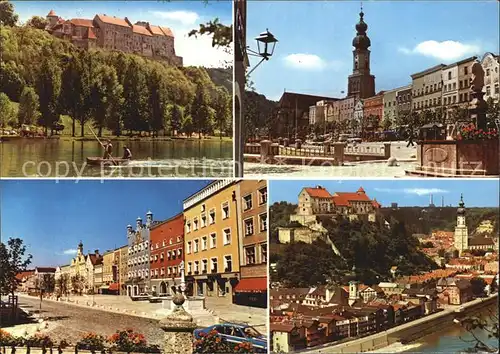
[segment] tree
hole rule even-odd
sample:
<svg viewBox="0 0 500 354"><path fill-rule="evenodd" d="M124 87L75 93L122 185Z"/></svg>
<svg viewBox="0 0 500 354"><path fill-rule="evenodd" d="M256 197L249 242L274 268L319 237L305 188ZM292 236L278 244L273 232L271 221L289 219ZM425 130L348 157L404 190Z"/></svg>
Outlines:
<svg viewBox="0 0 500 354"><path fill-rule="evenodd" d="M390 115L389 112L385 112L384 114L384 118L382 122L382 129L385 131L389 130L391 128L392 124L392 120Z"/></svg>
<svg viewBox="0 0 500 354"><path fill-rule="evenodd" d="M171 116L170 120L172 133L174 136L178 134L181 129L183 121L184 121L183 114L182 110L181 109L178 105L174 104L171 107L170 112Z"/></svg>
<svg viewBox="0 0 500 354"><path fill-rule="evenodd" d="M97 135L101 138L103 129L106 127L112 130L115 135L119 136L121 129L121 108L123 104L123 87L119 84L116 71L113 67L105 64L100 64L94 71L94 77L92 86L93 118L94 127L98 130Z"/></svg>
<svg viewBox="0 0 500 354"><path fill-rule="evenodd" d="M8 1L4 0L0 0L0 26L11 26L11 27L15 26L18 20L18 16L14 11L14 7L12 3Z"/></svg>
<svg viewBox="0 0 500 354"><path fill-rule="evenodd" d="M124 129L129 130L130 134L133 131L144 131L149 130L149 117L148 102L149 96L148 87L145 74L137 60L132 60L128 68L123 87L124 104L123 105L123 121Z"/></svg>
<svg viewBox="0 0 500 354"><path fill-rule="evenodd" d="M20 98L18 114L18 120L20 125L24 124L29 125L35 124L40 114L39 109L39 98L36 92L33 88L26 86L23 90Z"/></svg>
<svg viewBox="0 0 500 354"><path fill-rule="evenodd" d="M454 124L461 121L467 121L469 118L469 113L467 108L462 107L458 106L454 106L448 113L448 117L449 117L448 121L453 124Z"/></svg>
<svg viewBox="0 0 500 354"><path fill-rule="evenodd" d="M193 36L204 35L212 35L212 47L220 47L229 48L233 40L232 30L232 26L227 26L220 23L218 18L214 19L204 24L200 24L198 30L191 30L188 34L189 37Z"/></svg>
<svg viewBox="0 0 500 354"><path fill-rule="evenodd" d="M210 115L208 101L207 93L205 89L202 85L198 85L197 88L195 98L191 106L191 116L195 130L198 132L200 140L203 133L207 133L211 127Z"/></svg>
<svg viewBox="0 0 500 354"><path fill-rule="evenodd" d="M491 127L495 127L495 119L499 119L500 117L500 101L496 101L491 97L489 97L487 101L487 109L486 113L488 122Z"/></svg>
<svg viewBox="0 0 500 354"><path fill-rule="evenodd" d="M149 74L148 82L149 86L149 93L148 98L149 112L151 113L150 126L151 130L158 136L158 132L168 126L170 122L166 122L168 111L167 91L166 80L160 71L155 68Z"/></svg>
<svg viewBox="0 0 500 354"><path fill-rule="evenodd" d="M498 352L498 341L500 336L498 309L495 305L495 309L487 308L488 314L481 314L477 316L470 316L460 320L460 325L470 334L473 339L471 340L463 340L469 343L474 343L473 347L466 351L470 352L483 353L483 352L490 353L494 353ZM496 339L496 344L490 344L490 341L485 340L484 337L488 339ZM478 332L486 333L488 335L484 336L478 335Z"/></svg>
<svg viewBox="0 0 500 354"><path fill-rule="evenodd" d="M82 292L84 288L85 284L84 278L81 275L77 274L70 278L70 280L72 291L75 294L82 295Z"/></svg>
<svg viewBox="0 0 500 354"><path fill-rule="evenodd" d="M483 278L475 277L470 280L473 296L478 297L482 297L486 295L485 290L486 285L487 285L484 279Z"/></svg>
<svg viewBox="0 0 500 354"><path fill-rule="evenodd" d="M26 270L27 266L31 263L32 255L30 254L25 255L26 251L26 247L21 239L17 238L11 238L7 241L7 245L0 241L0 300L2 295L9 294L13 294L17 287L16 275Z"/></svg>
<svg viewBox="0 0 500 354"><path fill-rule="evenodd" d="M231 97L227 91L224 87L216 87L215 98L213 105L215 112L215 125L219 131L220 139L222 139L222 135L226 130L228 123L231 119L232 115L232 110Z"/></svg>
<svg viewBox="0 0 500 354"><path fill-rule="evenodd" d="M32 27L38 29L43 30L47 27L48 23L48 22L45 18L38 16L33 16L27 21L26 26Z"/></svg>
<svg viewBox="0 0 500 354"><path fill-rule="evenodd" d="M0 93L0 127L3 128L7 125L11 123L13 118L14 118L15 113L15 109L13 105L8 96L4 93Z"/></svg>
<svg viewBox="0 0 500 354"><path fill-rule="evenodd" d="M44 52L48 54L43 57L36 87L40 102L40 115L38 123L45 127L45 131L47 132L48 128L53 126L57 122L59 121L59 97L61 90L61 71L57 63L52 58L48 52L50 49L46 48Z"/></svg>
<svg viewBox="0 0 500 354"><path fill-rule="evenodd" d="M0 92L6 93L12 101L19 101L19 98L25 84L25 81L19 73L20 69L16 64L16 63L11 61L5 62L2 61L0 64Z"/></svg>
<svg viewBox="0 0 500 354"><path fill-rule="evenodd" d="M191 137L194 131L194 127L193 122L191 115L190 116L189 114L184 116L184 119L182 123L182 129L183 133L187 135L189 137Z"/></svg>

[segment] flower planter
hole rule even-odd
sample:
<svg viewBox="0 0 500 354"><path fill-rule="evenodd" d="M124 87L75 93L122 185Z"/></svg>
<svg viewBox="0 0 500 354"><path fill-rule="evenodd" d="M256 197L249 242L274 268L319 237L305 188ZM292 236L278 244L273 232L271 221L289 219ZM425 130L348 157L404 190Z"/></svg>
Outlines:
<svg viewBox="0 0 500 354"><path fill-rule="evenodd" d="M63 354L74 354L76 353L81 354L101 354L101 351L79 350L76 351L74 347L69 347L61 350ZM44 354L43 349L41 348L29 347L29 354ZM28 354L28 347L15 347L15 354ZM9 354L13 353L12 347L0 347L0 354ZM44 352L47 354L58 354L59 352L57 348L52 348L52 353L49 348ZM119 354L132 354L127 352L115 351L111 351L113 352L106 351L106 353Z"/></svg>

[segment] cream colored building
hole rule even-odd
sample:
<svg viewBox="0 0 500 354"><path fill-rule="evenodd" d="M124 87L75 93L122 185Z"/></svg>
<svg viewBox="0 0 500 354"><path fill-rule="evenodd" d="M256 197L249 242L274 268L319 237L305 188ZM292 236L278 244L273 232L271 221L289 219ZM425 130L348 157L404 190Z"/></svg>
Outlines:
<svg viewBox="0 0 500 354"><path fill-rule="evenodd" d="M413 111L418 112L425 110L434 110L442 106L441 98L442 92L442 71L445 66L443 63L412 75L412 97Z"/></svg>
<svg viewBox="0 0 500 354"><path fill-rule="evenodd" d="M499 86L500 76L500 56L488 52L482 57L481 64L485 73L484 82L485 86L484 87L483 92L485 92L484 98L486 101L490 98L497 102L499 101L500 97L500 90Z"/></svg>
<svg viewBox="0 0 500 354"><path fill-rule="evenodd" d="M125 283L127 281L128 267L128 245L124 245L117 250L120 252L119 266L118 270L119 274L120 291L120 295L127 295L127 291Z"/></svg>
<svg viewBox="0 0 500 354"><path fill-rule="evenodd" d="M242 208L237 182L230 180L216 180L198 192L186 199L183 203L185 222L184 242L185 256L185 269L187 288L187 293L197 296L213 296L224 297L231 303L234 287L238 284L240 276L240 268L239 241L242 230L239 221Z"/></svg>
<svg viewBox="0 0 500 354"><path fill-rule="evenodd" d="M472 74L471 69L472 65L477 58L476 56L472 56L474 57L467 58L458 62L458 101L463 107L467 107L471 99L470 94L470 82Z"/></svg>
<svg viewBox="0 0 500 354"><path fill-rule="evenodd" d="M381 124L385 119L389 119L391 123L391 127L394 126L397 118L397 94L400 88L397 88L392 90L384 91L383 96L383 112Z"/></svg>

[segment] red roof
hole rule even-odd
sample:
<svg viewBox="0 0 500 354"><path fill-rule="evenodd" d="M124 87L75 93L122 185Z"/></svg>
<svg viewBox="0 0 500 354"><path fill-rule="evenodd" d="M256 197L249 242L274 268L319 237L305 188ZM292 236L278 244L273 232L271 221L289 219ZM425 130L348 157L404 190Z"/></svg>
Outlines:
<svg viewBox="0 0 500 354"><path fill-rule="evenodd" d="M159 26L160 28L166 36L174 37L173 33L170 28L164 27Z"/></svg>
<svg viewBox="0 0 500 354"><path fill-rule="evenodd" d="M55 11L51 9L47 16L56 16L55 12L53 12Z"/></svg>
<svg viewBox="0 0 500 354"><path fill-rule="evenodd" d="M68 22L76 26L83 27L94 27L93 24L93 20L87 19L83 19L75 18L68 21Z"/></svg>
<svg viewBox="0 0 500 354"><path fill-rule="evenodd" d="M346 192L336 192L333 196L333 200L336 206L349 206L351 201L364 201L369 202L370 198L363 192L358 193Z"/></svg>
<svg viewBox="0 0 500 354"><path fill-rule="evenodd" d="M132 28L134 33L136 33L148 36L152 36L152 35L147 28L144 27L139 25L133 25Z"/></svg>
<svg viewBox="0 0 500 354"><path fill-rule="evenodd" d="M93 28L88 28L85 34L84 38L92 39L96 39L96 36L94 32Z"/></svg>
<svg viewBox="0 0 500 354"><path fill-rule="evenodd" d="M111 283L109 286L109 290L114 291L118 291L120 288L120 284L118 283Z"/></svg>
<svg viewBox="0 0 500 354"><path fill-rule="evenodd" d="M319 186L312 188L305 188L306 192L312 197L317 198L330 198L332 197L330 193L324 188Z"/></svg>
<svg viewBox="0 0 500 354"><path fill-rule="evenodd" d="M234 289L237 292L257 292L266 291L268 287L267 277L262 277L260 278L245 278L241 279Z"/></svg>
<svg viewBox="0 0 500 354"><path fill-rule="evenodd" d="M21 281L26 278L34 274L35 271L33 270L29 270L27 271L21 272L15 275L16 279L17 279Z"/></svg>
<svg viewBox="0 0 500 354"><path fill-rule="evenodd" d="M365 191L362 186L357 190L357 193L365 193Z"/></svg>
<svg viewBox="0 0 500 354"><path fill-rule="evenodd" d="M129 23L123 19L99 14L95 16L100 19L103 22L109 24L126 27L130 27Z"/></svg>
<svg viewBox="0 0 500 354"><path fill-rule="evenodd" d="M151 29L152 34L157 35L163 36L165 35L159 26L151 25L149 25L150 31Z"/></svg>

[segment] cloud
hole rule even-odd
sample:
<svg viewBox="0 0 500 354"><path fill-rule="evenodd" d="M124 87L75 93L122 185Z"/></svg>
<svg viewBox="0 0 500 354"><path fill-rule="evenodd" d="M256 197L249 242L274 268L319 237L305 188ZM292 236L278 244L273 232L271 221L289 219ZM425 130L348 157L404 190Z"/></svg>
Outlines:
<svg viewBox="0 0 500 354"><path fill-rule="evenodd" d="M434 194L442 194L449 193L449 191L437 188L408 188L402 189L380 188L374 188L376 192L394 193L398 193L411 194L420 196Z"/></svg>
<svg viewBox="0 0 500 354"><path fill-rule="evenodd" d="M440 42L433 40L427 40L429 41L424 41L418 44L412 49L404 48L406 47L399 48L399 51L408 55L416 54L434 58L445 61L456 60L465 57L463 56L478 54L481 50L478 45L461 43L461 42L449 40Z"/></svg>
<svg viewBox="0 0 500 354"><path fill-rule="evenodd" d="M190 25L195 24L200 17L196 12L179 10L181 11L150 11L150 13L157 17L169 20L178 22L184 25Z"/></svg>
<svg viewBox="0 0 500 354"><path fill-rule="evenodd" d="M194 37L195 36L189 37L188 34L190 30L178 30L173 29L175 36L175 46L176 54L182 57L184 66L222 67L229 65L232 66L233 57L230 52L222 48L212 47L212 35L205 35Z"/></svg>
<svg viewBox="0 0 500 354"><path fill-rule="evenodd" d="M312 54L297 53L295 54L290 54L284 58L286 65L296 69L311 70L321 70L326 67L327 63L323 59L316 55Z"/></svg>
<svg viewBox="0 0 500 354"><path fill-rule="evenodd" d="M77 251L76 249L67 249L60 253L57 254L60 255L74 255L78 252Z"/></svg>

